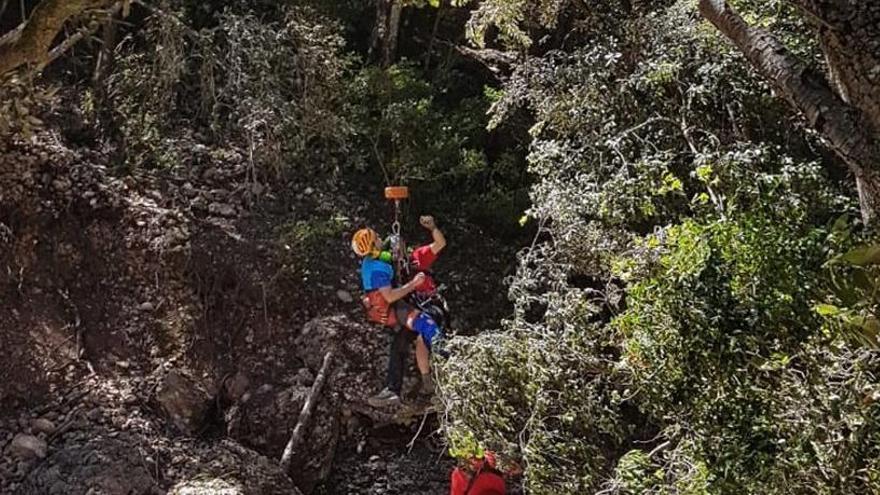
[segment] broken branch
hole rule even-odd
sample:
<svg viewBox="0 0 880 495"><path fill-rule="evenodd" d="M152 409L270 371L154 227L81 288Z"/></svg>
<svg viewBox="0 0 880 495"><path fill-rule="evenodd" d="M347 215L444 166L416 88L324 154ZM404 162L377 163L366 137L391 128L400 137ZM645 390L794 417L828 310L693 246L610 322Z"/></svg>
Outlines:
<svg viewBox="0 0 880 495"><path fill-rule="evenodd" d="M321 390L327 377L334 354L333 349L325 354L322 365L305 402L299 416L298 421L285 448L280 461L281 467L285 472L289 472L291 461L299 445L302 441L309 425L313 411L318 401Z"/></svg>
<svg viewBox="0 0 880 495"><path fill-rule="evenodd" d="M88 10L113 4L113 0L45 0L38 4L27 21L0 39L0 74L4 74L23 66L31 66L39 70L44 67L74 43L62 42L62 50L52 50L53 42L68 20ZM74 34L75 42L85 36L85 32L78 37Z"/></svg>

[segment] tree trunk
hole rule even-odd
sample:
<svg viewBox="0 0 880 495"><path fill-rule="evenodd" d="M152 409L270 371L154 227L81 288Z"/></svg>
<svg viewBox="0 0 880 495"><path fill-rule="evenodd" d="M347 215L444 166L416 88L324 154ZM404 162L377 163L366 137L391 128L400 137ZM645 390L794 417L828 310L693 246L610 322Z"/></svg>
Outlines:
<svg viewBox="0 0 880 495"><path fill-rule="evenodd" d="M102 28L102 44L97 59L93 79L94 86L96 91L103 94L105 87L105 81L108 74L112 71L118 30L114 12L108 18Z"/></svg>
<svg viewBox="0 0 880 495"><path fill-rule="evenodd" d="M851 93L852 81L848 81L840 69L840 57L833 45L823 41L821 45L828 69L828 76L832 87L836 89L842 100L846 103L852 105ZM865 223L872 223L880 205L876 205L876 200L880 195L879 183L876 176L863 174L855 176L860 205ZM879 129L878 122L874 121L875 129ZM860 94L864 97L864 93Z"/></svg>
<svg viewBox="0 0 880 495"><path fill-rule="evenodd" d="M880 3L875 0L789 0L804 10L813 21L819 36L820 43L829 65L839 78L841 84L853 106L857 107L869 117L876 129L880 129Z"/></svg>
<svg viewBox="0 0 880 495"><path fill-rule="evenodd" d="M438 35L440 25L444 12L444 7L447 0L440 0L437 8L437 12L434 21L431 36L427 48L424 63L424 70L427 75L429 69L435 41Z"/></svg>
<svg viewBox="0 0 880 495"><path fill-rule="evenodd" d="M856 174L856 179L860 205L863 219L864 222L869 225L875 225L878 219L877 216L880 211L880 174L873 171L863 171L862 175Z"/></svg>
<svg viewBox="0 0 880 495"><path fill-rule="evenodd" d="M0 19L2 19L2 17L9 3L9 0L0 0Z"/></svg>
<svg viewBox="0 0 880 495"><path fill-rule="evenodd" d="M4 74L22 66L28 65L37 69L44 67L50 59L50 50L52 43L67 21L72 17L89 9L101 7L111 4L114 0L43 0L34 10L30 18L25 23L15 30L0 38L0 74Z"/></svg>
<svg viewBox="0 0 880 495"><path fill-rule="evenodd" d="M370 59L378 61L382 68L386 68L392 64L396 58L399 30L403 6L402 0L376 0L376 19L373 31L370 52Z"/></svg>
<svg viewBox="0 0 880 495"><path fill-rule="evenodd" d="M400 0L392 0L391 8L386 33L386 38L383 43L382 60L382 67L387 69L395 60L396 56L401 17L403 6Z"/></svg>
<svg viewBox="0 0 880 495"><path fill-rule="evenodd" d="M384 40L387 38L388 20L390 0L375 0L376 4L376 17L372 33L369 53L371 60L380 61L383 55Z"/></svg>
<svg viewBox="0 0 880 495"><path fill-rule="evenodd" d="M118 40L118 25L116 18L119 8L115 9L111 12L103 26L101 38L102 42L95 66L93 77L93 85L95 96L95 106L97 117L103 129L114 130L118 128L114 123L114 111L108 100L108 77L112 73L115 62L115 50ZM127 14L123 12L123 18Z"/></svg>
<svg viewBox="0 0 880 495"><path fill-rule="evenodd" d="M878 162L880 155L880 138L869 111L864 111L859 103L863 97L855 98L852 106L832 89L825 77L810 70L767 31L750 26L723 0L699 0L700 13L733 42L760 74L772 83L786 100L803 114L814 128L826 139L856 177L862 214L866 223L876 220L880 204L880 168ZM863 80L875 66L856 66L849 63L849 71L859 71ZM800 3L819 3L828 4L845 0L794 0ZM840 74L842 80L853 80L844 69ZM863 91L859 94L868 95L868 91Z"/></svg>

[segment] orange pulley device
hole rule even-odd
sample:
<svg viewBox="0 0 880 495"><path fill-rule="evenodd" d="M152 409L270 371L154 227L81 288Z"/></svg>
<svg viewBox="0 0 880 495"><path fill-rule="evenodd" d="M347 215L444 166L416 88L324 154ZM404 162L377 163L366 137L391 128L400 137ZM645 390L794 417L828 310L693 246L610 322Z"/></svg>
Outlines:
<svg viewBox="0 0 880 495"><path fill-rule="evenodd" d="M401 217L401 201L409 198L409 189L405 186L389 186L384 189L385 198L394 202L394 220L392 224L391 249L393 258L397 269L395 274L398 279L398 283L401 283L401 276L409 274L409 267L406 261L405 245L402 239L401 234L400 215Z"/></svg>
<svg viewBox="0 0 880 495"><path fill-rule="evenodd" d="M384 191L386 199L398 201L404 199L408 199L409 195L408 187L404 186L390 186L386 187Z"/></svg>

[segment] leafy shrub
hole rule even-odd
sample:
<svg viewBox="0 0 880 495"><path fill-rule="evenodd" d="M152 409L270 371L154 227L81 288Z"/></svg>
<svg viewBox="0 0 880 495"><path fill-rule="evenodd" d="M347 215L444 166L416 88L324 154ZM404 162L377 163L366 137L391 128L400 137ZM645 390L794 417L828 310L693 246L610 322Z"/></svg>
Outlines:
<svg viewBox="0 0 880 495"><path fill-rule="evenodd" d="M356 111L357 124L362 131L362 149L369 150L387 182L440 180L444 176L471 176L475 170L485 168L485 159L480 157L479 148L486 106L480 100L468 99L453 107L447 108L436 101L434 88L420 76L416 66L403 63L384 70L374 67L366 67L359 72L352 83L352 106Z"/></svg>
<svg viewBox="0 0 880 495"><path fill-rule="evenodd" d="M314 257L335 249L348 226L347 219L334 217L327 219L320 219L291 221L277 228L276 234L278 250L281 254L281 273L298 281L306 280L310 275Z"/></svg>
<svg viewBox="0 0 880 495"><path fill-rule="evenodd" d="M376 164L375 180L382 184L405 183L414 188L416 197L429 199L419 204L423 209L458 215L463 213L481 222L484 227L507 233L518 230L516 222L527 205L526 189L530 179L523 172L522 159L511 153L490 157L487 152L488 135L486 128L489 103L484 94L464 95L460 100L444 97L444 93L463 92L462 88L452 88L440 83L433 84L422 76L418 66L404 61L385 70L374 67L366 67L357 73L350 85L350 108L354 111L353 120L358 130L361 165Z"/></svg>
<svg viewBox="0 0 880 495"><path fill-rule="evenodd" d="M820 333L821 321L811 308L818 293L826 251L827 230L808 221L819 211L799 212L785 203L807 205L788 185L797 184L804 167L797 168L791 176L782 179L775 198L767 198L725 219L702 224L689 220L651 236L660 256L649 276L627 288L627 310L612 322L622 338L623 360L633 377L633 386L640 390L639 408L660 424L671 424L677 431L685 430L721 486L743 486L746 479L760 488L766 467L774 464L778 449L771 403L774 395L780 391L780 376L773 371L799 353L810 337ZM757 182L776 182L777 177L760 177Z"/></svg>
<svg viewBox="0 0 880 495"><path fill-rule="evenodd" d="M120 69L109 79L113 106L121 116L120 125L130 163L135 166L175 166L185 162L180 150L193 140L213 141L243 148L248 156L254 178L280 175L284 171L301 167L313 171L332 172L335 166L334 157L344 153L351 130L345 118L343 76L350 63L338 25L308 9L297 8L286 11L281 21L268 22L248 13L224 13L217 16L217 25L196 31L187 24L187 19L182 13L166 10L159 11L148 21L144 36L144 45L157 47L149 51L142 50L136 40L131 40L119 63ZM186 129L202 129L198 135L188 135Z"/></svg>
<svg viewBox="0 0 880 495"><path fill-rule="evenodd" d="M539 236L520 256L517 275L510 281L515 313L498 333L459 341L460 350L442 367L449 414L446 429L453 438L469 435L475 444L514 453L525 461L525 489L530 493L876 493L879 416L875 396L880 379L876 354L876 266L845 263L846 258L873 259L876 234L838 218L855 213L854 192L824 171L828 159L815 156L813 135L780 123L790 114L745 67L741 58L695 15L692 1L644 3L633 7L615 26L570 34L592 39L585 47L540 52L524 61L494 100L492 123L504 123L525 108L535 116L529 165L535 180L529 214L539 225ZM803 21L790 10L738 1L748 13L786 30L790 42L802 39ZM537 1L510 3L520 13L554 4ZM510 16L524 34L540 31L518 14ZM604 16L599 9L581 16Z"/></svg>

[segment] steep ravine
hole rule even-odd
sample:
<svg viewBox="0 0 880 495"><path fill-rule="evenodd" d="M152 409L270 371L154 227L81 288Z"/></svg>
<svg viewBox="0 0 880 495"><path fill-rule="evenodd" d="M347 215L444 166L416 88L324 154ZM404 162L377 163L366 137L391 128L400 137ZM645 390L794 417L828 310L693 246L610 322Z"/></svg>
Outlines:
<svg viewBox="0 0 880 495"><path fill-rule="evenodd" d="M346 235L370 210L329 186L286 187L287 193L257 196L242 163L205 161L186 172L146 173L115 177L108 157L94 151L71 149L49 132L30 145L6 144L0 153L0 338L4 355L0 368L0 492L9 493L297 493L445 493L450 464L440 439L432 433L437 421L428 413L420 438L411 443L430 404L422 401L396 412L370 409L364 399L382 386L387 337L363 323L356 300L356 264L347 251ZM276 463L318 371L323 354L331 348L337 355L305 441L287 478ZM293 220L326 219L342 212L348 213L335 238L325 239L327 253L291 258L278 233ZM307 276L290 265L308 261Z"/></svg>

